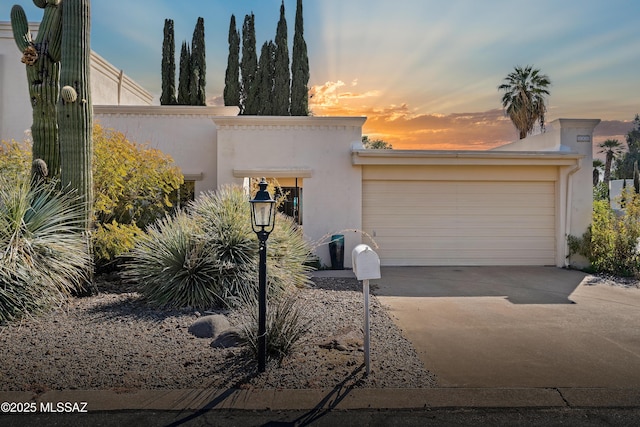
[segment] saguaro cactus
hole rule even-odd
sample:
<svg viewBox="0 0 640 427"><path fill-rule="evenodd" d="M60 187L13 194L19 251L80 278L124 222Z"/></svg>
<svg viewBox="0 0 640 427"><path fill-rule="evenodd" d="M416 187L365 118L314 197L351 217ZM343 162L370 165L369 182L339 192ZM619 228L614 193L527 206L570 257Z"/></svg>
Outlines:
<svg viewBox="0 0 640 427"><path fill-rule="evenodd" d="M93 148L92 135L92 106L90 92L90 0L64 0L63 13L63 26L60 82L63 87L58 110L58 122L60 129L61 173L61 182L64 187L68 186L76 190L84 203L86 225L88 230L92 215L93 196L92 163Z"/></svg>
<svg viewBox="0 0 640 427"><path fill-rule="evenodd" d="M62 15L61 0L34 0L35 5L44 9L44 14L35 40L33 40L25 13L22 7L18 5L13 6L11 13L11 20L14 38L19 49L23 54L22 61L26 66L29 93L33 111L33 121L31 129L33 141L32 151L34 160L40 159L46 163L49 176L58 177L60 168L60 152L56 108L59 92L59 80L62 32ZM32 174L39 172L32 168Z"/></svg>

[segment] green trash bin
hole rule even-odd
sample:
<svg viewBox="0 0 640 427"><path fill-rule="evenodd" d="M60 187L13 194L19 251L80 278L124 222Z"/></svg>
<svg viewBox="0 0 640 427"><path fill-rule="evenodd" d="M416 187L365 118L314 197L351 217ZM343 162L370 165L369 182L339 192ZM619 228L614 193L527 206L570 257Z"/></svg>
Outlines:
<svg viewBox="0 0 640 427"><path fill-rule="evenodd" d="M331 261L331 266L333 270L344 270L344 235L339 234L337 235L332 235L331 240L329 244L329 248Z"/></svg>

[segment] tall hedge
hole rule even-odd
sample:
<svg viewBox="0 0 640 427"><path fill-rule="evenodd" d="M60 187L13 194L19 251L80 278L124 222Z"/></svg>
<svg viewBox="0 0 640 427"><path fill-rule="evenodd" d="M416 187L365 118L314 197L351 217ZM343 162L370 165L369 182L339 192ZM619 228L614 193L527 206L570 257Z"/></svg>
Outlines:
<svg viewBox="0 0 640 427"><path fill-rule="evenodd" d="M255 18L252 12L251 16L246 14L243 26L242 35L243 39L241 67L242 83L242 114L247 115L256 115L258 112L258 106L256 101L257 95L257 89L256 78L258 63L256 48Z"/></svg>
<svg viewBox="0 0 640 427"><path fill-rule="evenodd" d="M274 94L276 90L274 86L275 78L275 54L276 48L272 41L264 43L262 47L261 52L256 80L257 88L257 97L256 99L258 108L257 115L275 115Z"/></svg>
<svg viewBox="0 0 640 427"><path fill-rule="evenodd" d="M204 19L199 17L196 24L192 38L191 53L191 105L206 106L206 93L205 89L206 83L206 63L205 44Z"/></svg>
<svg viewBox="0 0 640 427"><path fill-rule="evenodd" d="M292 65L291 107L291 116L305 116L309 114L308 103L308 83L310 76L306 42L304 38L303 11L302 0L297 0L297 4L295 24Z"/></svg>
<svg viewBox="0 0 640 427"><path fill-rule="evenodd" d="M176 96L176 75L175 52L174 25L173 19L165 19L162 55L162 93L160 99L161 105L173 105L177 103Z"/></svg>
<svg viewBox="0 0 640 427"><path fill-rule="evenodd" d="M287 24L285 16L284 0L280 8L280 18L277 27L275 42L275 74L273 104L273 109L272 114L283 116L289 115L291 98L291 79L289 61L289 56L287 28Z"/></svg>
<svg viewBox="0 0 640 427"><path fill-rule="evenodd" d="M188 45L186 41L183 41L181 49L180 62L180 71L179 80L177 101L179 105L189 105L191 101L191 97L190 93L191 87L191 53Z"/></svg>
<svg viewBox="0 0 640 427"><path fill-rule="evenodd" d="M240 106L240 34L236 27L236 20L233 14L230 21L228 40L229 46L229 50L226 73L225 75L224 102L225 106Z"/></svg>

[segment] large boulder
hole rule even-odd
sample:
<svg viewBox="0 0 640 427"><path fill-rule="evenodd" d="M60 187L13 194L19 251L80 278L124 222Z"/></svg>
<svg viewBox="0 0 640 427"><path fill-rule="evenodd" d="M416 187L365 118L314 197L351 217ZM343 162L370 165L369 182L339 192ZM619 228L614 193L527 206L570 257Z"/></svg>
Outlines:
<svg viewBox="0 0 640 427"><path fill-rule="evenodd" d="M202 317L197 320L189 327L188 331L193 335L199 338L215 338L230 327L230 323L226 316L219 314L214 315L210 315Z"/></svg>

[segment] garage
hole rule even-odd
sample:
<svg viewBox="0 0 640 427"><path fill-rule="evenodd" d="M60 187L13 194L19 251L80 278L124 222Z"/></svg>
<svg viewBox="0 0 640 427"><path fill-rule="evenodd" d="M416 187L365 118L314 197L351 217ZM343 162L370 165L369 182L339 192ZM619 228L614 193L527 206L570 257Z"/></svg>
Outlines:
<svg viewBox="0 0 640 427"><path fill-rule="evenodd" d="M375 247L383 266L479 266L516 265L563 266L567 259L566 234L575 218L573 202L578 194L591 204L591 194L584 191L575 194L573 183L576 172L580 170L581 155L575 153L513 152L488 151L480 152L442 152L378 150L358 150L353 152L352 163L362 166L362 229L366 236L363 240Z"/></svg>
<svg viewBox="0 0 640 427"><path fill-rule="evenodd" d="M554 181L463 181L405 180L364 180L363 185L363 227L379 247L378 252L384 265L556 265L556 198Z"/></svg>

